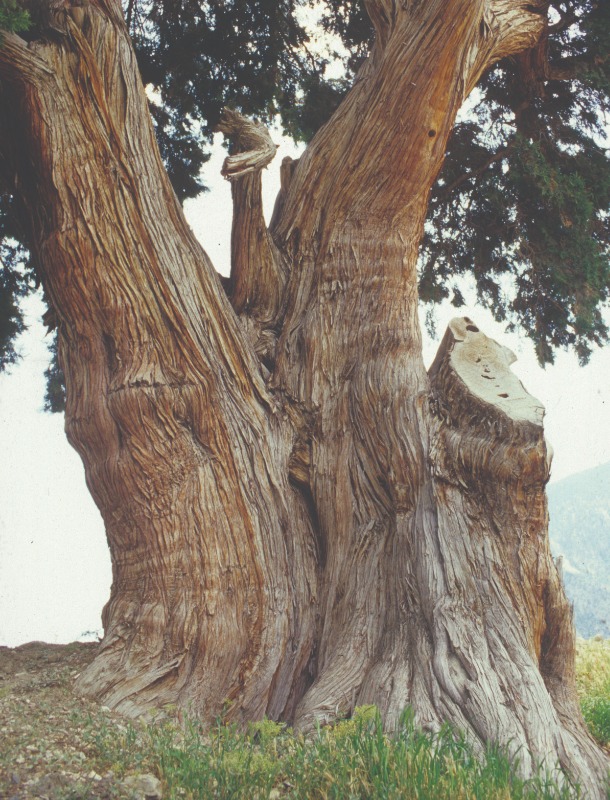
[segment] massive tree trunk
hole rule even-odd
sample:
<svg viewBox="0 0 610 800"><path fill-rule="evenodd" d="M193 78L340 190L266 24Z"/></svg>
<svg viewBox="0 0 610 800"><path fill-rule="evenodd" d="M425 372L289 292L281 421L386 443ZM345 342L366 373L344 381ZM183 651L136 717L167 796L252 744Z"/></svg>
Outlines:
<svg viewBox="0 0 610 800"><path fill-rule="evenodd" d="M236 721L268 715L304 726L350 712L356 704L377 703L390 729L408 704L421 724L434 730L446 719L466 731L474 743L498 741L518 752L525 772L541 760L567 769L599 799L608 764L583 727L575 692L573 619L548 547L545 489L550 460L542 429L542 409L510 372L511 355L464 318L452 322L428 375L423 364L417 314L416 260L430 186L438 173L455 114L483 71L499 58L533 46L545 29L544 3L497 0L368 1L377 36L375 47L346 100L299 160L282 166L282 187L269 231L261 214L260 171L274 153L266 131L228 112L220 126L235 142L224 172L234 185L233 270L227 293L186 223L163 170L118 1L94 0L86 7L57 2L52 36L28 44L8 34L0 51L2 110L0 142L19 212L56 316L67 389L66 429L85 464L88 484L105 520L114 577L99 656L78 682L81 690L130 715L176 702L210 720L224 705Z"/></svg>

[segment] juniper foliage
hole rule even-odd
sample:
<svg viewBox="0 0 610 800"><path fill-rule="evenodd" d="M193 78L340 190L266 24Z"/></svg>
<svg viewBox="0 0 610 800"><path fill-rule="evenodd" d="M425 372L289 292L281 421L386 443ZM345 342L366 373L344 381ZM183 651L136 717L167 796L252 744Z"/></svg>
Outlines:
<svg viewBox="0 0 610 800"><path fill-rule="evenodd" d="M29 15L27 11L21 7L17 0L0 0L0 30L14 32L23 31L27 29L29 25Z"/></svg>

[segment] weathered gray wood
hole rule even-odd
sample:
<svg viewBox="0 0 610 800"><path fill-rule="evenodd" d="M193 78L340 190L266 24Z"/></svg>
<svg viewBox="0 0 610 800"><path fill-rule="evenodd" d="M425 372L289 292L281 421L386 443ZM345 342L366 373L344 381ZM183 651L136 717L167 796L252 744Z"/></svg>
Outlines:
<svg viewBox="0 0 610 800"><path fill-rule="evenodd" d="M275 150L264 129L228 112L221 125L235 144L224 171L232 181L235 210L229 302L205 253L194 239L164 174L118 2L92 1L83 11L54 16L54 38L29 46L12 35L0 53L0 138L22 214L58 324L60 355L67 381L66 433L83 458L88 483L105 521L115 574L100 655L79 680L81 690L130 715L176 702L210 720L228 700L232 718L243 721L267 714L306 727L366 703L377 703L389 728L410 703L420 724L435 730L446 719L464 729L477 746L494 739L518 751L525 772L540 759L570 769L593 798L602 798L607 761L585 730L575 696L572 616L548 548L545 492L549 463L540 407L510 372L510 356L466 319L452 321L429 375L424 369L418 320L416 260L430 186L438 173L457 110L484 70L498 58L533 46L544 31L543 3L497 0L366 1L378 41L348 97L297 163L286 163L270 231L265 228L260 201L260 172Z"/></svg>

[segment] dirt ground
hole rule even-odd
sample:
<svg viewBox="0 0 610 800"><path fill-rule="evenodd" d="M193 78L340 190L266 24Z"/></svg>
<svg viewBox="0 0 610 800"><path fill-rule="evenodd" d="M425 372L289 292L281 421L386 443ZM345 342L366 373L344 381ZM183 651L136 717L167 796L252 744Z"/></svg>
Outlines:
<svg viewBox="0 0 610 800"><path fill-rule="evenodd" d="M99 775L99 754L95 746L96 731L116 727L117 732L125 730L125 721L108 710L75 695L72 689L75 677L94 657L98 643L75 643L67 645L55 645L33 642L14 649L0 646L0 799L5 800L25 800L32 797L47 800L85 800L92 797L101 800L125 800L133 798L159 798L152 776L118 776L111 771Z"/></svg>

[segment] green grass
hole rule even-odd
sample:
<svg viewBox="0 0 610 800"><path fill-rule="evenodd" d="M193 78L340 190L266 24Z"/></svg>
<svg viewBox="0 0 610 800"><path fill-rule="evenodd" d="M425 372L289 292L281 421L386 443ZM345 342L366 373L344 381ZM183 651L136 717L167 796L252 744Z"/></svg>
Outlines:
<svg viewBox="0 0 610 800"><path fill-rule="evenodd" d="M219 723L210 731L204 732L192 721L180 727L169 723L136 728L128 725L118 736L115 727L100 725L97 717L86 730L90 755L94 754L100 771L114 770L118 778L131 771L155 773L164 783L164 798L214 798L218 800L373 800L425 800L435 798L458 800L565 800L580 797L578 789L567 782L561 787L543 773L526 780L518 776L517 765L497 748L490 748L482 758L477 758L468 745L447 727L434 736L417 730L408 712L398 732L391 736L384 734L375 707L362 707L356 711L354 718L317 731L306 738L268 720L253 724L242 734L233 727Z"/></svg>
<svg viewBox="0 0 610 800"><path fill-rule="evenodd" d="M594 639L586 641L579 641L577 647L577 659L576 663L577 681L583 714L586 722L593 735L602 745L610 746L610 640Z"/></svg>
<svg viewBox="0 0 610 800"><path fill-rule="evenodd" d="M528 780L519 777L518 762L514 762L501 750L491 746L482 758L475 755L467 743L447 727L434 736L418 730L407 711L397 734L384 735L376 707L367 706L357 709L354 717L305 737L269 720L250 725L245 733L220 721L210 730L203 730L196 722L117 726L100 715L90 718L84 729L85 746L99 774L113 771L119 780L129 773L152 772L162 780L165 800L209 800L416 800L571 800L581 797L580 790L566 779L561 786L543 772ZM578 642L577 668L579 689L584 716L595 737L603 744L610 742L610 641Z"/></svg>

